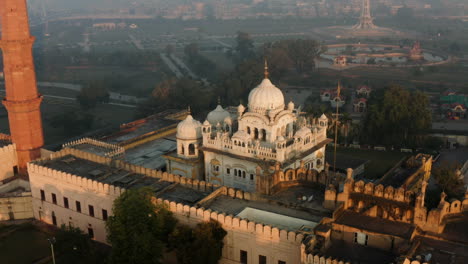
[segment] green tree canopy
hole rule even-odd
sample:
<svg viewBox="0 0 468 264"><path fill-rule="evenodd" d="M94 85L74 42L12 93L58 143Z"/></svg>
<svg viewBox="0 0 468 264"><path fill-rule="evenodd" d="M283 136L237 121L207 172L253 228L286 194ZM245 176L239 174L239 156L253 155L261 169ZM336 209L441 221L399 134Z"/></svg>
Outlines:
<svg viewBox="0 0 468 264"><path fill-rule="evenodd" d="M432 174L434 178L439 186L449 197L456 198L462 198L460 197L463 193L463 181L457 173L457 172L461 167L459 163L455 162L449 163L451 162L443 162L441 165L432 169Z"/></svg>
<svg viewBox="0 0 468 264"><path fill-rule="evenodd" d="M197 224L197 226L193 229L184 225L179 225L171 235L169 239L170 247L176 251L178 263L183 264L217 264L222 255L222 249L224 245L223 239L228 234L222 227L220 223L212 219L210 221Z"/></svg>
<svg viewBox="0 0 468 264"><path fill-rule="evenodd" d="M368 111L363 124L363 131L361 139L367 143L378 145L415 147L423 144L425 136L431 125L431 114L428 109L429 105L429 101L426 95L419 91L411 92L399 86L392 86L381 91L378 90L374 92L369 101Z"/></svg>
<svg viewBox="0 0 468 264"><path fill-rule="evenodd" d="M139 105L138 113L138 117L148 116L166 109L174 108L179 109L184 109L190 106L194 112L197 112L207 110L213 97L212 94L212 89L201 82L191 79L185 78L183 79L168 79L158 84L152 92L152 97L142 104Z"/></svg>
<svg viewBox="0 0 468 264"><path fill-rule="evenodd" d="M112 250L110 258L110 263L121 264L154 264L161 263L161 259L165 242L168 236L174 229L176 221L171 212L163 205L153 203L152 200L154 193L150 188L133 189L126 191L118 198L114 201L113 210L113 215L107 220L106 225L108 235L107 240L112 246Z"/></svg>
<svg viewBox="0 0 468 264"><path fill-rule="evenodd" d="M88 264L97 263L102 263L103 257L99 255L94 242L90 239L88 235L83 233L80 228L75 228L70 226L62 225L56 234L56 242L54 243L54 247L59 256L58 263L71 264L90 263Z"/></svg>

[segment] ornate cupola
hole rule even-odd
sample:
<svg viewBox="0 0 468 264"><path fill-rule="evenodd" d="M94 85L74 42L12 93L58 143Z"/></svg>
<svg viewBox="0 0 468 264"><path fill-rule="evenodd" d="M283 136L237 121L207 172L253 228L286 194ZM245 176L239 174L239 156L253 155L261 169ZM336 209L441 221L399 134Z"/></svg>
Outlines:
<svg viewBox="0 0 468 264"><path fill-rule="evenodd" d="M202 126L200 122L196 120L189 114L186 119L179 123L177 127L177 132L176 136L177 142L177 154L182 157L191 158L198 157L199 148L201 143L202 135L201 130Z"/></svg>
<svg viewBox="0 0 468 264"><path fill-rule="evenodd" d="M266 115L269 113L277 113L285 109L284 97L282 91L273 84L271 82L268 77L269 76L267 63L265 61L265 75L263 81L255 88L250 92L248 99L248 104L249 112L257 113L262 115Z"/></svg>

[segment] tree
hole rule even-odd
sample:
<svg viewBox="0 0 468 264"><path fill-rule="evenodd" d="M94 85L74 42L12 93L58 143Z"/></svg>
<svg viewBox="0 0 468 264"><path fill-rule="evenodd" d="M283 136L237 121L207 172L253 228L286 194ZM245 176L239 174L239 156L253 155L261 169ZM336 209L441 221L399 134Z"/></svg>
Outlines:
<svg viewBox="0 0 468 264"><path fill-rule="evenodd" d="M87 109L93 108L99 103L108 103L110 95L106 88L106 85L104 81L93 81L88 84L79 91L81 92L77 95L77 99L82 108Z"/></svg>
<svg viewBox="0 0 468 264"><path fill-rule="evenodd" d="M70 226L62 225L56 234L56 243L54 244L56 252L60 255L59 261L58 263L76 264L83 263L102 263L102 257L100 257L92 240L78 228L75 228Z"/></svg>
<svg viewBox="0 0 468 264"><path fill-rule="evenodd" d="M140 189L131 189L124 192L114 201L113 210L113 216L109 217L106 223L107 234L108 234L107 240L112 245L112 249L109 262L118 264L122 263L137 264L151 264L160 263L164 246L168 236L174 229L176 221L171 212L162 204L156 204L151 201L154 194L152 188L142 188Z"/></svg>
<svg viewBox="0 0 468 264"><path fill-rule="evenodd" d="M325 50L325 46L320 45L320 43L315 40L299 39L293 40L284 40L276 42L270 46L272 50L279 49L283 50L287 54L288 60L285 60L287 64L290 60L298 73L303 73L306 71L314 70L315 66L315 61Z"/></svg>
<svg viewBox="0 0 468 264"><path fill-rule="evenodd" d="M210 221L197 224L197 226L193 229L184 225L178 226L171 235L169 240L171 248L176 251L178 263L183 264L217 264L222 255L222 249L224 245L223 239L228 234L222 227L220 223L212 219Z"/></svg>
<svg viewBox="0 0 468 264"><path fill-rule="evenodd" d="M443 162L441 165L432 169L432 174L434 178L439 186L449 197L456 198L460 198L460 196L463 192L463 185L464 187L463 180L457 172L461 167L459 163L455 162L450 163L448 162Z"/></svg>
<svg viewBox="0 0 468 264"><path fill-rule="evenodd" d="M251 58L255 56L254 46L253 41L249 33L239 31L238 33L237 31L237 39L236 37L237 42L236 51L238 52L240 61L246 60Z"/></svg>
<svg viewBox="0 0 468 264"><path fill-rule="evenodd" d="M392 86L381 91L377 90L374 92L369 100L369 105L362 128L363 128L361 141L373 144L392 146L399 146L414 147L422 145L427 132L431 125L431 114L428 109L429 105L429 101L427 97L424 93L418 91L414 92L410 92L399 86Z"/></svg>

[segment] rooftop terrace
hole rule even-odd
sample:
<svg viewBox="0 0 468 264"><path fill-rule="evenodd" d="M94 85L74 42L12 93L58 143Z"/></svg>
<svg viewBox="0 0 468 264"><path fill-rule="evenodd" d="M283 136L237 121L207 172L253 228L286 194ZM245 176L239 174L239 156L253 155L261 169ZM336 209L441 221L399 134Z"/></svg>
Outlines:
<svg viewBox="0 0 468 264"><path fill-rule="evenodd" d="M86 178L127 189L132 189L144 187L151 187L157 195L156 197L170 200L189 205L193 205L197 202L202 199L210 193L182 186L177 183L163 180L159 178L152 177L124 169L110 166L96 162L84 159L69 154L54 159L45 161L41 163L42 166L74 175Z"/></svg>

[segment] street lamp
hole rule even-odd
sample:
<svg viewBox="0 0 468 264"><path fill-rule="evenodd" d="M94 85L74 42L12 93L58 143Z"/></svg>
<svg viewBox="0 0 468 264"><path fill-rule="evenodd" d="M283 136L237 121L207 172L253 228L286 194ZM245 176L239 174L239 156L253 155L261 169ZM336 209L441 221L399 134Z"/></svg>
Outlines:
<svg viewBox="0 0 468 264"><path fill-rule="evenodd" d="M54 247L53 245L56 241L55 237L50 238L52 239L47 239L50 244L51 247L52 259L53 264L57 263L55 262Z"/></svg>

